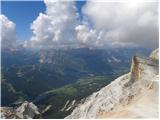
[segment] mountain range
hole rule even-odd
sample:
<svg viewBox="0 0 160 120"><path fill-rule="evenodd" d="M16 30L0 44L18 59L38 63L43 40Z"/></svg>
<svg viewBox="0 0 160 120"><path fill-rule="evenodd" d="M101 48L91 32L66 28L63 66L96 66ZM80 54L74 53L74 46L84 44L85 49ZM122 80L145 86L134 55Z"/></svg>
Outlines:
<svg viewBox="0 0 160 120"><path fill-rule="evenodd" d="M117 77L123 74L128 72L131 64L132 57L133 55L148 56L151 50L146 49L142 48L128 48L106 49L95 49L82 48L78 49L56 50L55 49L35 51L23 49L7 50L2 50L2 106L10 107L14 107L18 106L27 100L27 101L32 102L37 105L42 113L42 110L47 109L45 112L43 111L43 118L63 118L70 114L75 107L80 103L84 101L86 97L99 90L109 84Z"/></svg>

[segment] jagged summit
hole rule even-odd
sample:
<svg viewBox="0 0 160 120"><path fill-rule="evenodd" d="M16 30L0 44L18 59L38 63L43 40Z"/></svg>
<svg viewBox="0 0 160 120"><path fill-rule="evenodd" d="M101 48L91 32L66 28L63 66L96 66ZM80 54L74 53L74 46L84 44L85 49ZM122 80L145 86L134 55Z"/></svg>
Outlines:
<svg viewBox="0 0 160 120"><path fill-rule="evenodd" d="M24 101L26 102L23 103L18 107L17 108L13 107L1 107L1 118L6 119L30 119L37 118L41 118L41 115L36 105L35 105L31 102Z"/></svg>
<svg viewBox="0 0 160 120"><path fill-rule="evenodd" d="M151 53L150 58L143 58L135 56L134 56L132 60L131 72L120 77L115 80L110 84L103 88L99 91L86 98L85 102L81 104L73 110L73 112L67 117L65 118L76 118L74 119L81 118L157 118L158 116L158 81L159 77L158 72L159 74L158 59L158 52L153 51L155 52Z"/></svg>

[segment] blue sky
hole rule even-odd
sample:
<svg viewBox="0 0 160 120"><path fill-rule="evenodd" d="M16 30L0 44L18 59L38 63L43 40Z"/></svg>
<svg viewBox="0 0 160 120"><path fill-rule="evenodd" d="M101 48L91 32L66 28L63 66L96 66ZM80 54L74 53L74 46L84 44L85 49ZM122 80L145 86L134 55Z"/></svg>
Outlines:
<svg viewBox="0 0 160 120"><path fill-rule="evenodd" d="M32 34L32 31L30 30L30 26L32 22L36 19L40 12L44 13L46 8L44 2L42 1L2 1L1 4L1 13L8 17L8 18L16 24L16 28L18 36L21 39L25 39L23 40L29 39ZM82 19L81 9L82 7L86 2L87 1L76 1L76 4L77 10L80 14L80 19Z"/></svg>

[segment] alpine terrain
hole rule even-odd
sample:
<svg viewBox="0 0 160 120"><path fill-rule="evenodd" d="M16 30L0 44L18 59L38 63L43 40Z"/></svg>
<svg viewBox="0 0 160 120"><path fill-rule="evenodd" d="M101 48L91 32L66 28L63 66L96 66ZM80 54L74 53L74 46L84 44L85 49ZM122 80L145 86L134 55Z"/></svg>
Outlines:
<svg viewBox="0 0 160 120"><path fill-rule="evenodd" d="M129 73L121 76L108 85L97 92L93 93L91 96L87 97L84 103L78 105L69 116L65 117L70 119L75 118L73 119L82 118L158 118L158 93L159 85L158 87L159 79L159 67L158 62L159 58L158 53L158 49L154 51L153 51L150 56L149 58L143 58L135 56L132 59L132 64L131 69Z"/></svg>
<svg viewBox="0 0 160 120"><path fill-rule="evenodd" d="M21 104L9 107L1 107L1 117L4 118L65 118L77 119L82 118L158 118L158 93L159 85L158 87L159 71L158 67L159 63L158 49L153 51L148 58L133 56L132 61L130 72L119 77L110 83L110 79L115 77L108 78L106 77L91 77L77 81L76 83L67 85L60 88L51 90L41 94L36 98L30 102L25 101ZM107 83L107 86L102 86ZM89 98L85 96L90 95Z"/></svg>

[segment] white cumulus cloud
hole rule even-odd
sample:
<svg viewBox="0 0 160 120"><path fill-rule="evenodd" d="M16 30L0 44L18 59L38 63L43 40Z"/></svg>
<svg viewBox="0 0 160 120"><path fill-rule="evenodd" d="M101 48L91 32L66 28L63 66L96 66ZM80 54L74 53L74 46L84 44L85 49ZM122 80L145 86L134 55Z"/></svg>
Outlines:
<svg viewBox="0 0 160 120"><path fill-rule="evenodd" d="M83 13L88 16L88 17L93 23L95 28L99 31L103 31L103 35L101 41L100 39L100 43L115 45L133 45L147 47L158 47L158 3L156 2L143 2L145 1L138 2L138 0L132 0L134 1L128 0L130 1L120 2L100 2L88 1L86 5L83 8Z"/></svg>
<svg viewBox="0 0 160 120"><path fill-rule="evenodd" d="M32 23L31 28L33 32L34 35L31 38L31 40L26 42L25 44L26 46L28 45L34 47L39 47L41 48L46 47L48 48L53 47L64 46L69 45L76 44L76 39L75 27L77 24L77 15L75 6L73 1L53 1L45 0L46 7L46 11L45 14L41 13L39 15L36 20Z"/></svg>
<svg viewBox="0 0 160 120"><path fill-rule="evenodd" d="M101 33L98 32L94 29L88 29L90 28L86 25L78 25L75 29L77 33L77 38L75 39L77 39L79 44L84 47L92 47L90 48L95 47L93 48L97 47L100 47L101 45L99 42L101 38Z"/></svg>
<svg viewBox="0 0 160 120"><path fill-rule="evenodd" d="M1 32L0 30L1 36L1 47L4 48L10 48L15 46L16 44L16 39L17 41L16 34L16 28L15 24L11 21L4 15L0 15L1 26L0 24L1 28Z"/></svg>
<svg viewBox="0 0 160 120"><path fill-rule="evenodd" d="M140 0L142 2L138 2L139 0L129 0L121 2L96 2L93 0L88 1L82 8L82 12L84 16L81 24L78 19L78 14L76 11L75 2L71 1L45 0L46 8L45 13L40 13L36 20L32 22L31 28L33 32L33 35L30 40L25 42L25 46L37 47L42 48L48 48L57 47L72 46L98 47L100 48L108 46L118 47L119 46L138 46L154 48L158 47L158 7L157 2L145 2L142 0Z"/></svg>

